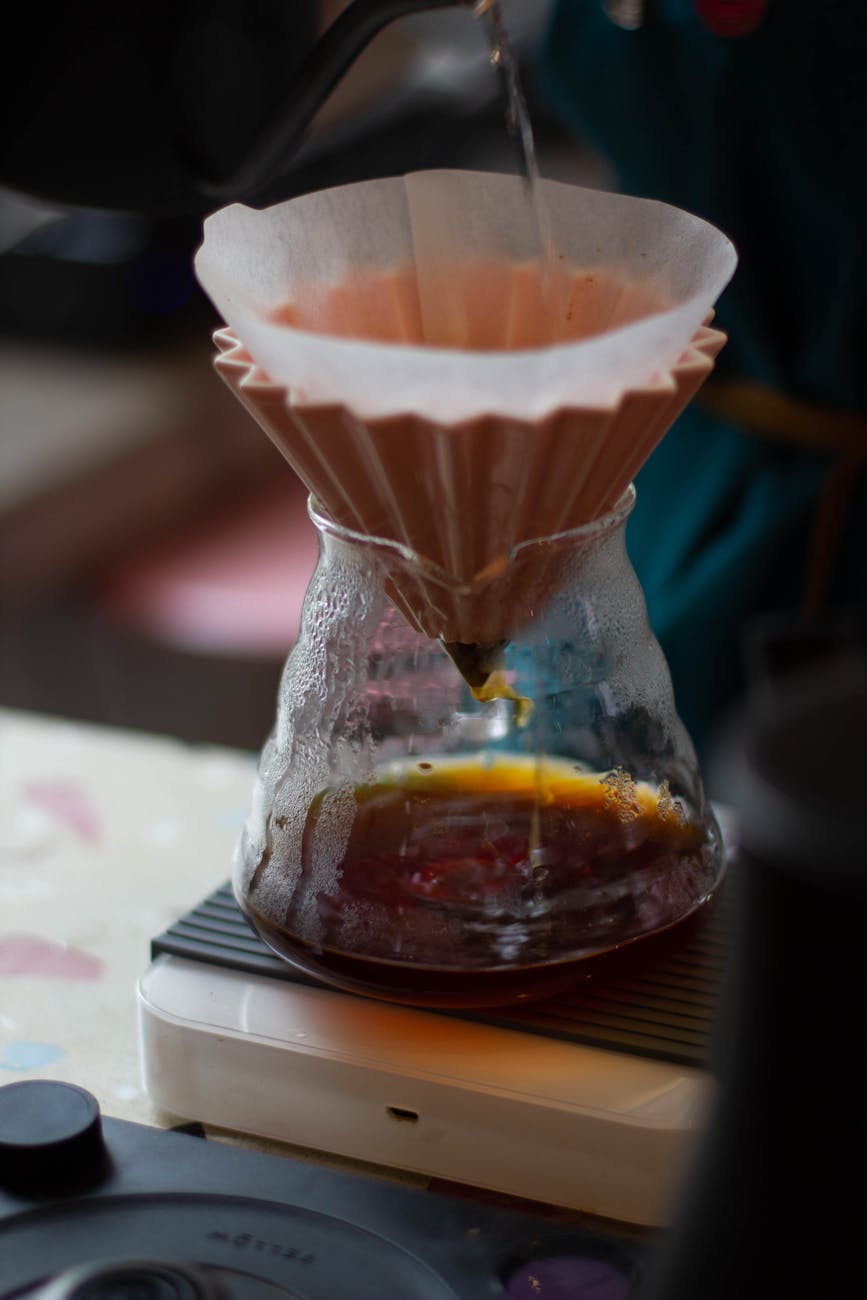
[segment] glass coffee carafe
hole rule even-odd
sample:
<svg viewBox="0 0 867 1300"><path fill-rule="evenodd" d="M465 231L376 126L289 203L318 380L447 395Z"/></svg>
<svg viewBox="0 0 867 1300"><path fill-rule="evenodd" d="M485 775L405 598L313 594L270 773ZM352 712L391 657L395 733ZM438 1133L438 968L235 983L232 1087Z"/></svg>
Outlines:
<svg viewBox="0 0 867 1300"><path fill-rule="evenodd" d="M633 953L651 937L671 934L708 901L722 876L724 859L719 831L705 799L693 747L677 715L667 665L647 622L643 594L626 553L623 531L635 496L631 487L611 512L583 527L521 543L469 583L458 583L435 565L395 541L372 538L335 524L311 499L310 512L319 534L320 559L306 597L300 635L283 672L275 728L262 753L253 804L237 853L233 885L241 908L262 938L293 965L337 987L411 1004L448 1007L495 1005L548 995L569 985L611 954Z"/></svg>

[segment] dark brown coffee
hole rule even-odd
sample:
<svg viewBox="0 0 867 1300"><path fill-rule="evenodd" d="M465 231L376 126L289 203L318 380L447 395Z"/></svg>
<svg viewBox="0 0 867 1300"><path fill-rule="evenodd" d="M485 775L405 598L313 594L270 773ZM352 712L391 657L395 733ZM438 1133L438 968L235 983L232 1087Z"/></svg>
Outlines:
<svg viewBox="0 0 867 1300"><path fill-rule="evenodd" d="M303 874L283 917L262 915L254 898L241 901L255 926L272 947L300 967L346 988L416 1004L468 1006L491 1005L542 996L588 975L591 961L618 951L642 937L667 931L695 911L712 891L719 872L718 843L708 823L696 821L662 788L635 783L622 770L600 775L577 770L567 763L518 759L485 764L459 761L421 762L355 791L355 815L339 868L325 888L317 884L315 840L324 798L319 795L308 812L302 845Z"/></svg>

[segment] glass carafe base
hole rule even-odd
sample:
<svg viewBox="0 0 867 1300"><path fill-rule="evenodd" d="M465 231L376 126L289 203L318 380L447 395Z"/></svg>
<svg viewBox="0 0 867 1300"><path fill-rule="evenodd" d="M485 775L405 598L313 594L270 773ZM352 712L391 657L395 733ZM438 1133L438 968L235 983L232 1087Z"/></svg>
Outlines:
<svg viewBox="0 0 867 1300"><path fill-rule="evenodd" d="M473 1007L503 1005L549 996L616 963L647 960L652 946L682 941L684 923L702 907L718 884L721 848L715 824L694 819L663 791L632 782L623 774L594 774L564 760L488 755L482 760L452 759L395 764L381 769L377 780L354 789L355 815L338 874L326 889L315 878L313 845L326 793L310 805L301 856L308 865L288 907L259 910L255 889L238 900L254 927L271 948L299 968L342 988L413 1005Z"/></svg>
<svg viewBox="0 0 867 1300"><path fill-rule="evenodd" d="M542 965L461 972L360 958L345 953L306 948L255 914L250 917L260 938L279 956L305 975L313 976L329 987L403 1005L434 1010L480 1010L519 1005L556 997L585 982L640 975L656 963L664 961L695 937L713 900L711 895L687 917L660 932L595 955Z"/></svg>

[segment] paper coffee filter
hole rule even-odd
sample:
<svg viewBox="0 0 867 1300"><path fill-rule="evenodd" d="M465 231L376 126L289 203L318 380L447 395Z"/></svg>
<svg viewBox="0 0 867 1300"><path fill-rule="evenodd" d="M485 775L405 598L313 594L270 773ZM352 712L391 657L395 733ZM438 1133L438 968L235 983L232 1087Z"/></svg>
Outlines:
<svg viewBox="0 0 867 1300"><path fill-rule="evenodd" d="M611 407L630 389L645 387L674 368L734 271L736 253L727 238L708 223L669 205L544 180L540 195L550 221L553 256L545 285L540 281L539 234L521 177L441 170L351 185L304 196L262 211L234 204L208 217L195 265L199 281L258 366L297 403L342 405L364 421L414 413L447 426L485 414L533 422L563 407Z"/></svg>

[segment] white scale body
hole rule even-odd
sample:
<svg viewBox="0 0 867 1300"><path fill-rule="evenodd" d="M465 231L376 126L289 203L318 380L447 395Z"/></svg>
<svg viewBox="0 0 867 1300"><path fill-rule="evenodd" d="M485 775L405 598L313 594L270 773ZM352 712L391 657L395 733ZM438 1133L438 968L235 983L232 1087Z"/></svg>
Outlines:
<svg viewBox="0 0 867 1300"><path fill-rule="evenodd" d="M465 1183L639 1225L665 1226L714 1092L711 1077L702 1070L371 1000L161 953L140 978L138 996L143 1084L155 1104L179 1117L366 1162Z"/></svg>

